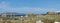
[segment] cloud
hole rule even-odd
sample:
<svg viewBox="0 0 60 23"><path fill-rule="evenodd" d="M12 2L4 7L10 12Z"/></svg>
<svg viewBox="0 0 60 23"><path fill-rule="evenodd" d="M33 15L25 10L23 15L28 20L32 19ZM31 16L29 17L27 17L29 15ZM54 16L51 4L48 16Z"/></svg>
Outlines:
<svg viewBox="0 0 60 23"><path fill-rule="evenodd" d="M0 8L3 12L4 11L8 8L9 8L9 4L7 2L3 1L0 3Z"/></svg>
<svg viewBox="0 0 60 23"><path fill-rule="evenodd" d="M38 12L36 13L42 12L51 11L55 11L57 9L53 8L39 8L41 7L37 8L27 7L23 7L19 8L21 7L17 8L14 8L10 6L10 2L8 2L2 1L0 4L0 11L3 12L17 12L24 13L28 12L26 13L31 12L36 12L34 13Z"/></svg>
<svg viewBox="0 0 60 23"><path fill-rule="evenodd" d="M8 2L2 1L0 4L0 8L2 12L23 12L21 13L30 12L37 12L43 10L40 8L35 8L27 7L23 7L19 8L21 7L17 8L13 8L9 6L11 4Z"/></svg>
<svg viewBox="0 0 60 23"><path fill-rule="evenodd" d="M39 11L40 13L41 9L42 8L34 8L24 7L22 8L12 8L8 9L11 11L18 12L38 12Z"/></svg>
<svg viewBox="0 0 60 23"><path fill-rule="evenodd" d="M58 13L59 12L60 12L60 10L58 11L54 11Z"/></svg>

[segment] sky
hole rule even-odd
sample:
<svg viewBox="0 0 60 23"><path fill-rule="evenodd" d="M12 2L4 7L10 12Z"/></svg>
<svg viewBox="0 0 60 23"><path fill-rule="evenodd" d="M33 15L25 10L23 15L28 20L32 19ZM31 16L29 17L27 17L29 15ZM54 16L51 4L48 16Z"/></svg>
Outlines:
<svg viewBox="0 0 60 23"><path fill-rule="evenodd" d="M49 11L51 11L60 12L60 0L0 0L0 13L7 12L12 12L25 13L30 13L28 12L37 13L45 13Z"/></svg>

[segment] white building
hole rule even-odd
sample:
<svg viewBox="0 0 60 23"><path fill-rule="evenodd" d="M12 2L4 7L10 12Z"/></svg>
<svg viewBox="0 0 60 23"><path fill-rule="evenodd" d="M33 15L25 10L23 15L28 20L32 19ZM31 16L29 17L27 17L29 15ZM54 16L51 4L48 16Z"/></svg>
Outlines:
<svg viewBox="0 0 60 23"><path fill-rule="evenodd" d="M37 23L44 23L40 20L39 20L37 21L35 22Z"/></svg>

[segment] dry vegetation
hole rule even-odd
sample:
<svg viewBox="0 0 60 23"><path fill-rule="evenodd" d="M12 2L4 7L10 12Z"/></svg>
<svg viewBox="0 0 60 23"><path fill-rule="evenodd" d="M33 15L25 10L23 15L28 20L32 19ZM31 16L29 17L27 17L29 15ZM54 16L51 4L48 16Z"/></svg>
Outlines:
<svg viewBox="0 0 60 23"><path fill-rule="evenodd" d="M54 23L56 21L60 22L60 15L43 15L45 16L41 15L38 15L36 16L32 14L31 14L27 17L19 17L15 18L11 17L13 18L5 17L0 17L0 23L36 23L36 21L40 20L45 23Z"/></svg>
<svg viewBox="0 0 60 23"><path fill-rule="evenodd" d="M0 20L0 23L36 23L37 20L40 20L45 23L54 23L55 21L59 21L60 23L60 16L59 15L57 16L52 15L54 16L51 15L50 17L49 15L43 16L40 15L39 17L20 17L20 19L18 18L9 18L5 17L1 18L3 21ZM40 18L40 16L41 16L41 17Z"/></svg>

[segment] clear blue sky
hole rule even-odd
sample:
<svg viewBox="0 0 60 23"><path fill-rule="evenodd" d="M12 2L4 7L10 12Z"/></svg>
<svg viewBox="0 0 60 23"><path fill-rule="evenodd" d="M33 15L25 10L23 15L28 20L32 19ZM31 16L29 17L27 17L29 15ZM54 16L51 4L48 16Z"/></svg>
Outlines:
<svg viewBox="0 0 60 23"><path fill-rule="evenodd" d="M0 13L5 12L13 12L26 13L30 12L37 13L44 13L48 11L60 11L60 0L0 0Z"/></svg>

